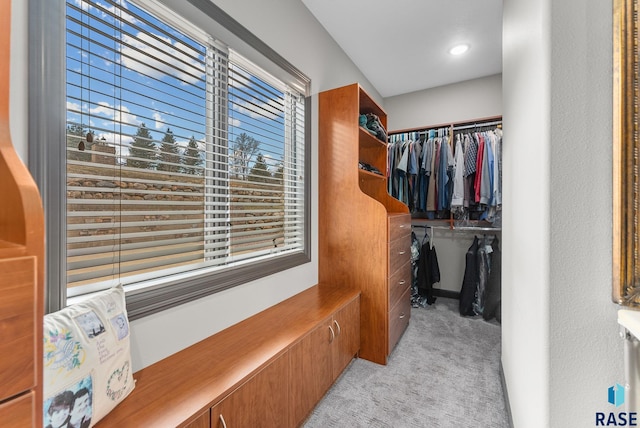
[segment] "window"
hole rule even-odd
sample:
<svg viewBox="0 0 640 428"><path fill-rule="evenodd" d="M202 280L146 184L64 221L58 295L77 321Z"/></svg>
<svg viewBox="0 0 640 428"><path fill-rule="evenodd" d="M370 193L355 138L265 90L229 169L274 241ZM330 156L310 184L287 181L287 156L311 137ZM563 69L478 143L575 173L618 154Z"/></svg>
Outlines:
<svg viewBox="0 0 640 428"><path fill-rule="evenodd" d="M128 292L128 310L134 318L309 261L308 181L308 79L209 2L182 4L187 14L203 12L217 27L202 21L198 27L154 0L67 0L62 13L64 22L63 101L66 105L62 116L53 107L30 110L30 122L44 139L34 160L48 218L48 269L49 311L66 304L66 300L122 283ZM234 30L230 37L250 54L246 56L202 28L218 28L221 22ZM62 122L62 138L51 137L41 124L57 119ZM42 28L40 49L51 48ZM44 77L56 77L44 60ZM56 144L63 155L49 156ZM39 17L37 1L31 16ZM56 218L62 229L55 229Z"/></svg>

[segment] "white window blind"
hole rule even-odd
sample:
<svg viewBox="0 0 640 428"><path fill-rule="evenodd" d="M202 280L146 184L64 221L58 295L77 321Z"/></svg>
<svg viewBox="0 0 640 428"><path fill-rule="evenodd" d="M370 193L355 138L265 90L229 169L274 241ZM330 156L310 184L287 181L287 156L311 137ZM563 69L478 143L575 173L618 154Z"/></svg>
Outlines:
<svg viewBox="0 0 640 428"><path fill-rule="evenodd" d="M149 2L66 0L66 252L67 296L76 296L121 283L138 288L249 264L305 251L305 96L244 58L239 53L159 5Z"/></svg>

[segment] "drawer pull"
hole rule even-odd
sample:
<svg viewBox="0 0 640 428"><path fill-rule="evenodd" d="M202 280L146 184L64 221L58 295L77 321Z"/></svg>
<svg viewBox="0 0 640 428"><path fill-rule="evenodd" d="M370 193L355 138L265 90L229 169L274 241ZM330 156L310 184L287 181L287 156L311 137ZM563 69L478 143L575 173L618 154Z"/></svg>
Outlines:
<svg viewBox="0 0 640 428"><path fill-rule="evenodd" d="M399 281L399 285L404 285L406 281L403 279Z"/></svg>
<svg viewBox="0 0 640 428"><path fill-rule="evenodd" d="M404 228L408 225L405 224L402 224L398 227L403 228Z"/></svg>
<svg viewBox="0 0 640 428"><path fill-rule="evenodd" d="M330 326L329 325L329 329L331 333L331 334L330 342L328 343L332 343L335 339L335 333L332 327Z"/></svg>
<svg viewBox="0 0 640 428"><path fill-rule="evenodd" d="M407 252L403 250L404 251L401 251L397 254L402 255L403 255Z"/></svg>
<svg viewBox="0 0 640 428"><path fill-rule="evenodd" d="M338 320L334 320L333 323L334 323L336 327L338 337L341 333L341 329L338 322L336 321Z"/></svg>
<svg viewBox="0 0 640 428"><path fill-rule="evenodd" d="M228 428L227 427L226 423L222 414L220 414L219 417L220 422L222 423L222 427L224 428Z"/></svg>
<svg viewBox="0 0 640 428"><path fill-rule="evenodd" d="M399 317L399 319L403 319L405 317L405 313L401 313Z"/></svg>

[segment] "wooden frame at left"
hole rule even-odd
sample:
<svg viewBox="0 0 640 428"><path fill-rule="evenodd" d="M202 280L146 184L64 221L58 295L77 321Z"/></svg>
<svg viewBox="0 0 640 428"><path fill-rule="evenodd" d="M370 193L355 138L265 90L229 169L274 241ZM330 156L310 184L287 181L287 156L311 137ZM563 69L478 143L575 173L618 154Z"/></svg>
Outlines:
<svg viewBox="0 0 640 428"><path fill-rule="evenodd" d="M613 21L613 281L612 300L620 305L640 308L640 239L639 235L640 219L640 146L638 126L639 122L638 43L638 0L614 0Z"/></svg>

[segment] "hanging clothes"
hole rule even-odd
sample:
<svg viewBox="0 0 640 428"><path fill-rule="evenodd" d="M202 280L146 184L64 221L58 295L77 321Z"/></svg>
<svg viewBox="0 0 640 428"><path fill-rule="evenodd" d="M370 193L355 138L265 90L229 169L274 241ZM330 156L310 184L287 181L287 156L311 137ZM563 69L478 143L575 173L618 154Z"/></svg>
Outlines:
<svg viewBox="0 0 640 428"><path fill-rule="evenodd" d="M453 192L451 199L451 208L463 207L464 203L464 172L465 168L464 161L463 145L459 133L456 137L454 156Z"/></svg>
<svg viewBox="0 0 640 428"><path fill-rule="evenodd" d="M482 171L485 154L485 143L483 135L477 132L474 136L478 143L478 154L476 160L476 170L474 188L474 203L480 203L481 197L481 187L483 175Z"/></svg>
<svg viewBox="0 0 640 428"><path fill-rule="evenodd" d="M424 217L431 219L486 220L492 223L500 221L502 176L502 131L498 128L481 131L463 131L450 133L451 128L440 128L418 133L414 132L392 135L388 148L388 190L390 194L407 205L412 213L425 213Z"/></svg>
<svg viewBox="0 0 640 428"><path fill-rule="evenodd" d="M460 294L459 307L459 311L462 316L471 316L475 315L473 306L475 299L479 280L478 263L478 254L479 240L475 236L472 245L470 246L465 255L465 270Z"/></svg>
<svg viewBox="0 0 640 428"><path fill-rule="evenodd" d="M495 317L499 322L501 319L500 309L501 303L501 252L499 246L499 241L497 237L494 237L491 246L492 250L491 254L490 271L486 286L484 310L482 314L485 320L489 320Z"/></svg>
<svg viewBox="0 0 640 428"><path fill-rule="evenodd" d="M482 315L484 311L487 284L491 267L491 255L492 250L490 246L486 244L486 239L482 239L478 248L477 255L478 276L477 287L473 304L473 310L476 315Z"/></svg>
<svg viewBox="0 0 640 428"><path fill-rule="evenodd" d="M418 263L417 282L418 291L419 295L425 298L428 305L435 303L436 299L433 294L433 285L440 282L440 273L436 251L434 246L429 242L425 242L420 249L420 255Z"/></svg>

